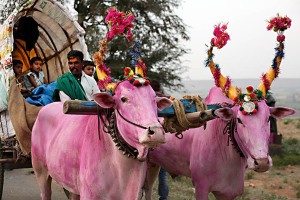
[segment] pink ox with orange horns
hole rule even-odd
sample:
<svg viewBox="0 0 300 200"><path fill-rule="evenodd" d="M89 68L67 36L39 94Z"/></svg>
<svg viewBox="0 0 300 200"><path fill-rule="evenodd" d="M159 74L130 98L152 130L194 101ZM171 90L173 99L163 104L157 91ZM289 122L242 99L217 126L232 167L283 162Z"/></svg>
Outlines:
<svg viewBox="0 0 300 200"><path fill-rule="evenodd" d="M107 49L106 44L116 34L121 34L112 29L107 36L107 40L101 42L99 51L94 56L99 78L99 85L111 92L102 92L94 95L94 100L101 108L98 115L67 115L63 113L63 103L59 102L49 104L40 110L32 132L32 163L41 194L42 200L51 200L51 183L52 179L70 192L70 200L94 200L107 199L114 200L125 199L136 200L141 198L141 191L146 176L147 162L143 162L148 154L149 148L154 148L165 142L165 133L158 119L157 109L163 109L171 105L171 101L165 98L157 98L146 77L127 69L123 81L113 82L109 74L109 69L105 67L103 60ZM125 25L126 36L129 42L132 38L131 31L133 16L130 12L128 15L115 9L110 9L107 21L113 27L119 23ZM145 66L140 64L143 62L139 60L138 72L145 72ZM138 48L134 43L133 48Z"/></svg>
<svg viewBox="0 0 300 200"><path fill-rule="evenodd" d="M172 134L166 134L166 143L155 149L150 155L150 161L154 165L150 167L145 187L147 200L151 199L152 187L160 166L167 170L173 176L181 175L191 177L195 188L195 195L197 200L207 200L210 192L214 194L217 199L228 200L234 199L244 193L244 178L246 169L249 168L257 172L266 172L272 165L272 160L268 153L269 149L270 130L269 117L281 118L294 114L295 110L283 107L268 107L264 98L270 88L272 81L279 75L279 67L284 54L283 51L284 47L282 33L286 29L290 27L290 18L277 16L275 19L270 20L275 31L280 31L280 37L276 37L279 44L276 50L276 54L272 66L267 73L262 76L262 82L255 91L250 85L244 94L240 89L232 85L230 79L223 76L220 72L219 66L214 63L212 51L214 47L222 48L227 42L230 36L226 33L227 25L217 25L214 32L215 37L211 41L211 47L208 51L208 57L206 64L210 69L214 77L216 87L211 88L208 96L205 101L206 104L222 104L227 103L234 114L228 122L222 119L215 119L208 122L206 128L202 127L188 130L183 133L183 138L180 140Z"/></svg>

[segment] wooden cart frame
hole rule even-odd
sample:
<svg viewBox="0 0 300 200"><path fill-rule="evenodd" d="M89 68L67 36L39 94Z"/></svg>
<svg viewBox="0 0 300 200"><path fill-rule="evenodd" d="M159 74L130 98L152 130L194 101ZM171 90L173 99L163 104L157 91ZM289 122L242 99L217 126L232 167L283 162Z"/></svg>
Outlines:
<svg viewBox="0 0 300 200"><path fill-rule="evenodd" d="M14 50L14 32L17 31L22 17L31 17L37 22L39 35L38 39L34 46L34 50L37 56L41 57L44 61L43 71L49 83L56 81L57 77L69 71L67 63L67 53L71 50L81 50L84 54L85 59L89 59L89 54L84 39L85 31L78 23L75 15L70 13L77 13L64 7L58 2L54 0L29 0L13 11L0 27L0 82L5 88L9 99L14 97L9 96L10 92L9 91L14 75L12 63L12 53ZM4 168L5 164L10 163L14 164L14 167L19 168L25 164L23 163L19 164L19 155L23 153L20 149L18 143L22 143L16 130L15 137L2 138L0 144L0 200L2 199L4 179ZM25 155L29 156L29 162L31 165L30 153L26 152ZM19 123L12 120L12 125ZM9 108L7 108L10 115L15 114L10 112ZM2 109L1 112L6 111Z"/></svg>

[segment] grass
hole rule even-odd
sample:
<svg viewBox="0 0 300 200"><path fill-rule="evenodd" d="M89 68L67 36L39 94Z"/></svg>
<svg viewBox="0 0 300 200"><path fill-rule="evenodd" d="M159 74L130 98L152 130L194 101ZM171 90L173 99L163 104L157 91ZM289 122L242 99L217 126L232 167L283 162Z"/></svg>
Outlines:
<svg viewBox="0 0 300 200"><path fill-rule="evenodd" d="M194 187L193 187L191 179L186 177L177 177L173 180L169 175L169 199L172 200L195 200L195 194ZM255 200L253 199L260 200L288 200L288 198L280 196L260 190L256 188L245 188L244 194L236 199L237 200ZM152 198L154 200L159 199L159 197L157 193L157 180L154 186ZM210 193L208 199L211 200L216 200L216 199L212 193ZM300 191L299 194L297 193L300 197ZM280 185L281 189L283 189ZM252 176L253 178L253 175L249 175ZM253 173L248 173L251 174Z"/></svg>
<svg viewBox="0 0 300 200"><path fill-rule="evenodd" d="M290 118L286 118L288 119L285 119L283 123L286 125L287 125L293 121L294 120Z"/></svg>
<svg viewBox="0 0 300 200"><path fill-rule="evenodd" d="M297 139L293 138L283 139L282 150L282 154L280 155L273 156L273 162L274 166L280 166L295 165L299 165L300 163L300 141Z"/></svg>
<svg viewBox="0 0 300 200"><path fill-rule="evenodd" d="M245 176L246 180L248 180L253 179L254 173L253 171L248 171L246 174L246 178Z"/></svg>

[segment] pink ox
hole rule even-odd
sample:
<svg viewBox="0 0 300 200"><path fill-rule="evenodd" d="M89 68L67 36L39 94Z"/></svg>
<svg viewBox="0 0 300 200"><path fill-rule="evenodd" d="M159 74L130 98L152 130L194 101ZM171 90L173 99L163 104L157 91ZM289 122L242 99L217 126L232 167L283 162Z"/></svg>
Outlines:
<svg viewBox="0 0 300 200"><path fill-rule="evenodd" d="M109 199L113 200L126 199L139 199L141 194L141 189L145 180L147 165L144 161L148 153L148 148L153 148L160 144L165 142L164 131L158 120L157 112L157 108L162 109L172 104L167 98L155 98L155 93L149 85L145 86L135 87L128 81L124 81L117 86L114 96L104 93L99 93L94 96L95 101L103 108L113 108L116 116L115 123L108 123L113 120L113 114L109 115L102 113L99 118L103 120L98 121L98 116L94 115L67 115L63 113L63 104L59 102L47 105L40 111L32 132L32 163L41 193L42 200L51 200L51 182L52 178L62 186L71 192L70 199L92 200L101 199ZM136 156L138 160L129 158L132 155ZM118 148L124 151L125 156ZM113 140L109 137L113 136Z"/></svg>
<svg viewBox="0 0 300 200"><path fill-rule="evenodd" d="M180 140L172 134L167 134L167 142L154 150L150 155L150 161L161 166L173 175L181 175L191 177L195 187L196 199L201 200L208 199L209 192L213 193L217 199L233 199L237 196L242 194L244 189L244 178L246 167L253 169L258 172L262 172L267 171L272 164L272 161L268 153L268 148L270 133L269 116L277 117L284 117L293 114L295 111L291 109L282 107L268 107L265 101L263 100L258 102L258 112L252 115L244 115L239 109L238 105L231 107L234 114L232 119L228 122L220 119L216 119L208 122L205 130L203 127L188 130L183 133L183 139ZM221 102L234 103L229 98L225 97L220 88L215 87L210 90L209 95L206 100L206 104L215 104ZM150 200L153 183L158 172L158 167L150 169L150 173L148 179L149 188L146 187L146 199Z"/></svg>

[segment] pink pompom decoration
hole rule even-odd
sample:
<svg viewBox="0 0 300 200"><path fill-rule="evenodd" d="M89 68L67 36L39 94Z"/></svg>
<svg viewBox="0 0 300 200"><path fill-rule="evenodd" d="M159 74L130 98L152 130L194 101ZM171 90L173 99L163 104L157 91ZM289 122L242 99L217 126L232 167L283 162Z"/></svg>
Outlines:
<svg viewBox="0 0 300 200"><path fill-rule="evenodd" d="M126 38L130 41L131 41L133 37L132 34L131 29L133 26L132 22L134 21L134 15L131 13L127 14L127 16L124 12L120 12L115 8L109 8L108 10L108 14L105 19L105 22L110 26L110 30L107 33L106 37L108 41L112 40L116 34L117 35L121 36L125 35Z"/></svg>
<svg viewBox="0 0 300 200"><path fill-rule="evenodd" d="M267 27L267 30L272 30L272 28L275 32L280 31L284 31L292 26L291 25L292 20L288 17L287 16L283 17L279 16L279 14L277 14L277 16L272 18L267 22L269 23Z"/></svg>
<svg viewBox="0 0 300 200"><path fill-rule="evenodd" d="M277 38L278 43L279 42L283 42L285 40L285 36L283 35L278 35Z"/></svg>
<svg viewBox="0 0 300 200"><path fill-rule="evenodd" d="M228 33L226 32L227 28L227 24L222 24L224 25L218 24L220 25L215 25L215 29L214 29L213 33L215 37L211 39L211 45L215 46L219 49L220 49L226 45L228 40L230 39L230 37Z"/></svg>

